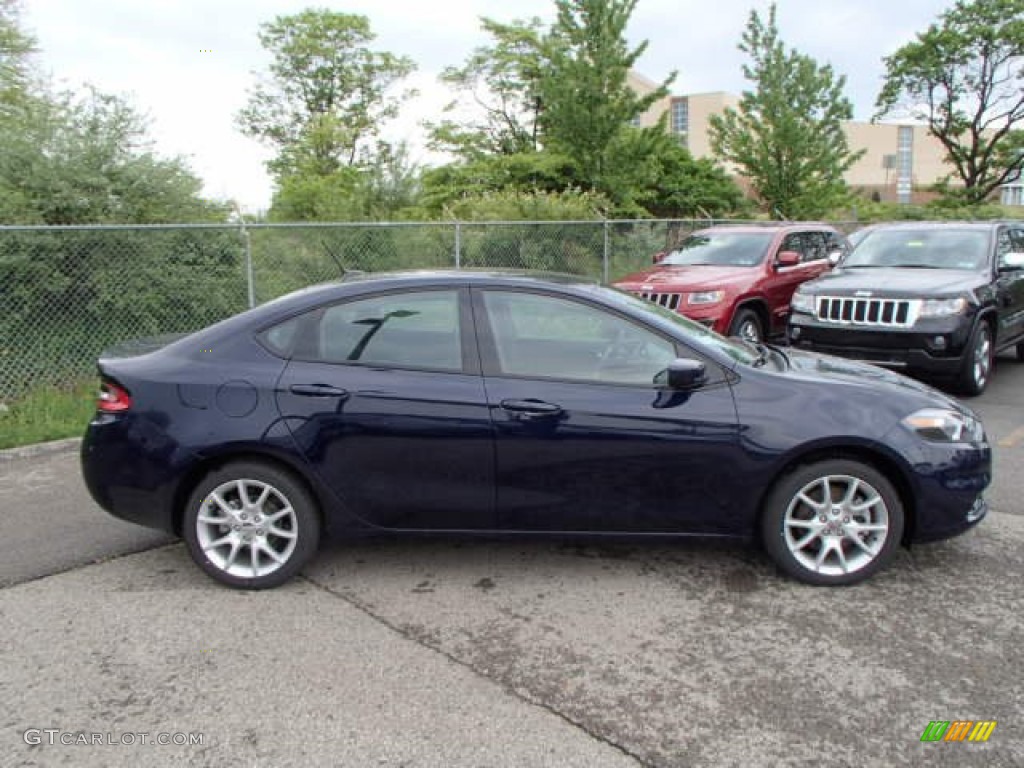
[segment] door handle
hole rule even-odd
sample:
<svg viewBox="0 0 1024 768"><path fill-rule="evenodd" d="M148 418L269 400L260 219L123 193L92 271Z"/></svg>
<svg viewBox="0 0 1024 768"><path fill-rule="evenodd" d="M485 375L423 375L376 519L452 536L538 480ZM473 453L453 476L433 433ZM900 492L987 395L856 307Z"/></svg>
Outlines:
<svg viewBox="0 0 1024 768"><path fill-rule="evenodd" d="M295 384L290 387L290 392L296 395L311 397L330 398L347 398L349 394L347 390L324 384Z"/></svg>
<svg viewBox="0 0 1024 768"><path fill-rule="evenodd" d="M537 400L521 400L507 399L500 402L502 408L519 419L527 420L556 417L564 411L559 405Z"/></svg>

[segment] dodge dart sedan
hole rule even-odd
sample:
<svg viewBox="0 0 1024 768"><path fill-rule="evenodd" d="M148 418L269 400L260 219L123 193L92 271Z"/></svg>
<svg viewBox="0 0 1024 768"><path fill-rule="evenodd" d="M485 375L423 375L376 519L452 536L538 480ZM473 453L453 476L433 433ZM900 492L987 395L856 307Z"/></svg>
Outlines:
<svg viewBox="0 0 1024 768"><path fill-rule="evenodd" d="M951 537L968 529L985 515L991 456L983 427L968 409L934 389L882 369L804 352L729 340L673 312L609 288L566 277L506 273L434 272L357 277L300 291L176 340L128 346L100 358L101 394L82 446L83 475L96 502L118 517L180 535L198 566L223 584L250 589L281 585L314 556L321 538L385 533L746 537L760 542L784 573L814 585L843 585L862 581L890 561L899 545Z"/></svg>

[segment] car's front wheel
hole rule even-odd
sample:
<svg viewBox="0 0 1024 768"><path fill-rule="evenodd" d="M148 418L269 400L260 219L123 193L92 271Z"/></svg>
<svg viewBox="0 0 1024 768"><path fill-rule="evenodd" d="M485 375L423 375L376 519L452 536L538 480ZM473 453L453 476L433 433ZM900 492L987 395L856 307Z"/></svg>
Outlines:
<svg viewBox="0 0 1024 768"><path fill-rule="evenodd" d="M994 360L994 347L992 341L992 332L987 322L979 321L972 335L965 356L959 382L959 388L962 393L969 396L976 396L982 394L989 382L992 372Z"/></svg>
<svg viewBox="0 0 1024 768"><path fill-rule="evenodd" d="M748 309L741 309L735 316L730 326L729 332L729 336L737 337L745 341L752 343L761 343L764 339L764 331L759 316L755 311Z"/></svg>
<svg viewBox="0 0 1024 768"><path fill-rule="evenodd" d="M183 532L191 557L208 575L229 586L247 589L263 589L278 586L294 576L316 552L320 534L320 523L315 502L305 487L289 473L275 466L258 462L233 462L209 474L198 484L190 498L183 519Z"/></svg>
<svg viewBox="0 0 1024 768"><path fill-rule="evenodd" d="M816 585L849 585L865 580L891 560L903 534L904 514L900 499L891 482L880 472L870 465L855 460L828 460L802 466L781 479L768 497L762 518L762 537L767 551L783 571L801 581Z"/></svg>

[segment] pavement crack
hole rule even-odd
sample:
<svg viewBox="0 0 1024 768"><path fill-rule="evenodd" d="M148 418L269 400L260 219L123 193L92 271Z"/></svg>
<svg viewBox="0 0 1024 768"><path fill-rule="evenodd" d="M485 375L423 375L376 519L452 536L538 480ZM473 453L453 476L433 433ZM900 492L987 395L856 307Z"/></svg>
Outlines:
<svg viewBox="0 0 1024 768"><path fill-rule="evenodd" d="M297 576L314 587L344 602L406 640L441 656L450 662L473 673L477 677L498 686L507 694L529 705L542 709L568 725L582 732L592 739L603 744L634 761L643 768L655 768L654 764L647 761L627 747L590 728L584 723L576 720L542 700L537 699L523 691L498 679L493 678L477 667L461 659L432 642L424 634L410 632L404 629L356 598L327 586L304 574Z"/></svg>

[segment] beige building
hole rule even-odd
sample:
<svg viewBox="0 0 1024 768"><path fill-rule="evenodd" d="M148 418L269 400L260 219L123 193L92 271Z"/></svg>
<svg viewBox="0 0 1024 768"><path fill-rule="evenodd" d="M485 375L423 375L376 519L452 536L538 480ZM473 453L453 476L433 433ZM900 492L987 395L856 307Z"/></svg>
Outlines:
<svg viewBox="0 0 1024 768"><path fill-rule="evenodd" d="M940 142L929 134L925 126L919 125L849 121L844 124L848 142L852 150L864 150L866 154L846 173L846 181L852 187L886 201L921 202L932 197L927 189L953 171L944 160L945 151ZM710 117L739 104L739 96L724 92L707 93L665 97L653 105L638 121L639 126L654 126L662 116L667 115L667 127L695 157L712 156L709 138ZM657 84L636 73L631 73L629 83L638 93L649 93L657 88Z"/></svg>

